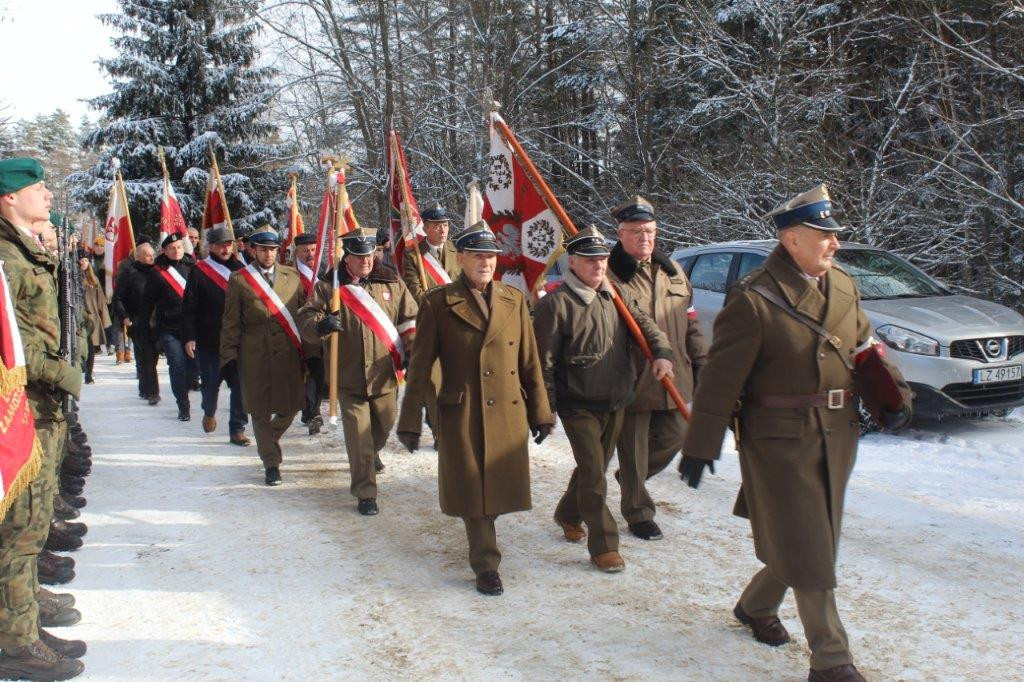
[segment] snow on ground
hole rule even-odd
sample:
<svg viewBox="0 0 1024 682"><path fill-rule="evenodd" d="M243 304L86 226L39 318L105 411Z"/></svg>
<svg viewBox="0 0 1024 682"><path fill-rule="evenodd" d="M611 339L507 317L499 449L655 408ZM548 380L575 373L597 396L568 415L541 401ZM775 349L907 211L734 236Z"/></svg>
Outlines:
<svg viewBox="0 0 1024 682"><path fill-rule="evenodd" d="M617 485L610 484L610 504L620 523L626 572L607 576L590 568L585 546L565 544L550 517L573 464L567 442L560 432L532 451L534 510L498 519L505 596L490 599L474 592L462 524L438 511L435 452L405 453L393 436L382 456L388 468L379 478L381 515L361 518L348 491L348 467L336 434L310 438L297 421L284 440L283 487L266 488L255 449L227 444L226 393L222 397L216 434L202 434L198 393L192 393L194 421L179 424L163 367L161 405L152 408L137 398L133 370L99 357L96 384L86 387L81 416L95 453L82 520L90 526L85 547L76 554L78 577L69 585L84 616L82 624L59 633L87 640L86 676L92 679L182 679L311 680L344 678L806 680L808 653L791 595L780 614L795 640L778 650L758 644L733 619L730 611L749 576L757 570L747 522L730 515L740 473L730 445L717 472L696 493L683 485L673 467L650 482L665 540L649 543L631 537L621 521ZM917 427L903 437L873 436L864 440L849 492L841 549L838 600L858 665L870 680L937 680L1024 679L1020 655L1024 632L1016 607L1024 596L1024 421L1014 418L981 422L945 422Z"/></svg>

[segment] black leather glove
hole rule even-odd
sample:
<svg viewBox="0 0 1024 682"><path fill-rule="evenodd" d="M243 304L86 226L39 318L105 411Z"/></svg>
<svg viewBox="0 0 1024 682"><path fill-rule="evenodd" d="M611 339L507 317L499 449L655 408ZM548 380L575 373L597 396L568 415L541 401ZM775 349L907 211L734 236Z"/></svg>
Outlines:
<svg viewBox="0 0 1024 682"><path fill-rule="evenodd" d="M696 395L696 390L698 383L698 375L701 369L702 365L694 363L692 365L693 387L693 394Z"/></svg>
<svg viewBox="0 0 1024 682"><path fill-rule="evenodd" d="M536 427L531 427L531 434L533 435L535 444L540 444L550 435L553 430L554 426L553 424L541 424Z"/></svg>
<svg viewBox="0 0 1024 682"><path fill-rule="evenodd" d="M699 486L703 473L706 466L711 474L715 473L714 463L712 460L683 456L679 468L682 480L686 481L690 487L695 489Z"/></svg>
<svg viewBox="0 0 1024 682"><path fill-rule="evenodd" d="M880 415L883 429L894 432L898 431L906 427L912 417L912 413L909 407L905 406L898 411L882 410Z"/></svg>
<svg viewBox="0 0 1024 682"><path fill-rule="evenodd" d="M397 432L397 437L401 444L411 453L418 449L419 445L420 435L412 432Z"/></svg>
<svg viewBox="0 0 1024 682"><path fill-rule="evenodd" d="M329 314L317 323L316 330L317 334L321 336L329 335L329 333L342 331L342 325L340 317L338 314Z"/></svg>
<svg viewBox="0 0 1024 682"><path fill-rule="evenodd" d="M232 381L237 375L237 360L231 360L222 366L220 373L223 380Z"/></svg>

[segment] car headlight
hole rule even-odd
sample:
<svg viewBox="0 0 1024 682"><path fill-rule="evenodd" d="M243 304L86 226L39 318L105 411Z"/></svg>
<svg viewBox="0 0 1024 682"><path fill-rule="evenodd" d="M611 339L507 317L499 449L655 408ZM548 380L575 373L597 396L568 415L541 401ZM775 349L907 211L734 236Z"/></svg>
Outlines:
<svg viewBox="0 0 1024 682"><path fill-rule="evenodd" d="M936 340L916 332L894 325L885 325L876 329L876 334L890 347L899 351L924 355L938 356L939 344Z"/></svg>

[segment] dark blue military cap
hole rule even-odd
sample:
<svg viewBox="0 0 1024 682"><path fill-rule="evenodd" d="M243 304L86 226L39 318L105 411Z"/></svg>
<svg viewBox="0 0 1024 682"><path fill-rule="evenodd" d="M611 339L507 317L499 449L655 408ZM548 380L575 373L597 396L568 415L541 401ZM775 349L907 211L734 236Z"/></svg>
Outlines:
<svg viewBox="0 0 1024 682"><path fill-rule="evenodd" d="M445 222L450 220L444 208L438 204L421 213L422 220L433 222Z"/></svg>
<svg viewBox="0 0 1024 682"><path fill-rule="evenodd" d="M833 207L828 188L825 184L820 184L814 188L782 204L768 214L777 230L800 225L804 225L819 230L829 232L838 232L844 229L833 217Z"/></svg>
<svg viewBox="0 0 1024 682"><path fill-rule="evenodd" d="M637 194L636 196L612 210L612 216L618 223L637 221L650 221L655 220L654 208L647 200Z"/></svg>
<svg viewBox="0 0 1024 682"><path fill-rule="evenodd" d="M342 244L344 252L351 255L364 256L369 255L375 252L377 243L376 233L373 229L361 228L342 235Z"/></svg>
<svg viewBox="0 0 1024 682"><path fill-rule="evenodd" d="M589 257L606 257L610 255L610 251L604 238L594 225L592 225L587 228L580 231L565 243L566 252L570 255Z"/></svg>
<svg viewBox="0 0 1024 682"><path fill-rule="evenodd" d="M455 243L456 249L461 252L502 253L497 243L495 236L485 221L478 221L459 236Z"/></svg>
<svg viewBox="0 0 1024 682"><path fill-rule="evenodd" d="M181 241L185 238L179 233L172 233L167 235L164 239L161 244L161 248L165 248L170 245L179 241Z"/></svg>
<svg viewBox="0 0 1024 682"><path fill-rule="evenodd" d="M248 240L250 244L254 246L275 247L279 247L280 243L280 237L277 231L271 228L268 224L259 228L254 232L248 235Z"/></svg>
<svg viewBox="0 0 1024 682"><path fill-rule="evenodd" d="M293 243L296 245L308 245L316 243L316 237L313 233L304 232L294 237Z"/></svg>

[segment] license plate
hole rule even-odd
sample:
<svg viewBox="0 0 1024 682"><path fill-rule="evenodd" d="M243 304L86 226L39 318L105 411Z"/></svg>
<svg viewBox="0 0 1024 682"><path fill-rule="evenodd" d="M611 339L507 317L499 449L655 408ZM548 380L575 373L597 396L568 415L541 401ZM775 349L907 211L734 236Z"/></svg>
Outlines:
<svg viewBox="0 0 1024 682"><path fill-rule="evenodd" d="M978 369L973 370L973 384L982 384L1020 380L1022 377L1022 365L1012 365L999 367Z"/></svg>

